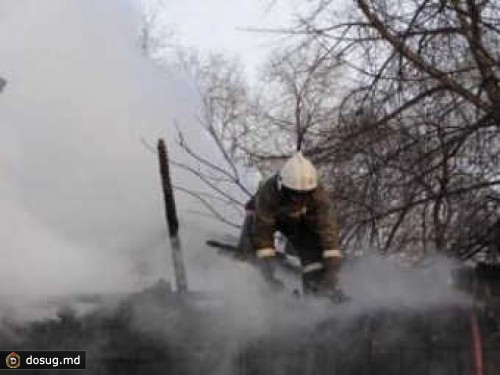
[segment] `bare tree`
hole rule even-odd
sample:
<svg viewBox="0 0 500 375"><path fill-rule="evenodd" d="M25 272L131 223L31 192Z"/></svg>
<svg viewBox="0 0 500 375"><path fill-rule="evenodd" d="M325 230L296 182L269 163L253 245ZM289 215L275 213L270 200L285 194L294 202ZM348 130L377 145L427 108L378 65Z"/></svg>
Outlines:
<svg viewBox="0 0 500 375"><path fill-rule="evenodd" d="M337 115L341 89L337 83L341 70L340 64L330 58L329 54L311 45L310 48L285 48L277 50L270 57L263 70L261 80L250 99L250 126L240 140L239 147L252 163L256 164L264 171L272 171L298 149L306 153L331 129Z"/></svg>
<svg viewBox="0 0 500 375"><path fill-rule="evenodd" d="M355 84L342 103L336 130L316 145L315 158L331 169L336 188L333 195L342 200L344 223L344 241L354 247L367 243L384 251L405 249L448 251L463 258L484 250L493 250L490 239L498 224L498 201L489 199L500 182L498 165L500 89L499 80L500 54L500 10L498 2L409 0L395 3L383 0L357 0L350 16L335 15L335 1L316 1L313 11L299 19L299 26L293 32L300 37L298 46L314 43L330 53L331 59L342 61L351 68L351 76ZM486 229L474 228L472 223L484 221Z"/></svg>
<svg viewBox="0 0 500 375"><path fill-rule="evenodd" d="M144 54L146 54L160 63L164 62L165 55L168 55L176 49L174 40L175 34L174 29L167 23L163 20L165 13L165 0L150 0L146 1L142 1L142 20L139 32L139 38L140 46Z"/></svg>
<svg viewBox="0 0 500 375"><path fill-rule="evenodd" d="M497 188L500 181L498 157L500 113L500 7L497 1L444 0L358 0L347 8L350 12L338 12L338 2L331 0L310 1L310 12L299 17L294 27L276 31L289 33L297 43L275 51L264 72L262 83L255 88L245 84L237 67L222 56L211 56L205 64L190 56L183 65L195 78L202 103L200 122L218 147L223 165L202 157L186 143L182 133L179 138L182 146L199 165L194 170L219 197L237 204L221 183L238 186L248 197L252 192L242 186L236 163L253 164L264 170L289 156L294 150L301 149L316 161L336 203L342 228L342 242L346 249L375 248L386 253L399 252L418 258L430 251L442 251L465 259L483 252L495 257L499 249L498 231L500 209Z"/></svg>
<svg viewBox="0 0 500 375"><path fill-rule="evenodd" d="M238 147L239 139L247 129L248 107L247 91L240 64L235 60L228 59L220 54L212 54L203 59L195 51L176 47L173 54L171 50L167 55L155 53L152 57L168 70L173 67L180 68L191 81L199 100L199 106L193 110L194 120L200 131L206 135L206 147L201 150L192 146L182 130L179 121L175 123L177 131L176 138L178 144L189 157L189 162L172 161L172 165L194 176L201 182L205 189L198 191L185 186L173 186L179 191L197 199L213 218L238 229L244 213L243 206L253 193L247 181L243 177L246 159Z"/></svg>
<svg viewBox="0 0 500 375"><path fill-rule="evenodd" d="M197 197L204 206L219 219L226 217L217 209L223 205L237 211L254 192L242 181L241 166L255 166L265 174L298 149L306 150L322 135L321 131L333 121L339 100L332 96L337 89L335 83L338 65L317 48L277 51L270 60L260 85L251 88L244 80L241 66L237 61L229 59L220 54L213 54L205 57L184 48L176 48L174 62L159 61L164 66L175 64L190 77L200 100L200 108L197 118L198 123L216 147L219 157L208 157L191 146L182 132L178 131L179 144L190 157L192 162L184 164L176 162L177 166L197 176L212 192L208 195L183 188L183 192ZM154 41L154 33L147 31L145 40L150 54L160 43ZM145 18L145 30L153 29L154 18ZM166 57L172 59L172 52ZM158 58L156 51L152 56Z"/></svg>
<svg viewBox="0 0 500 375"><path fill-rule="evenodd" d="M246 184L242 176L242 170L245 166L245 160L239 149L239 138L247 131L248 103L246 86L243 80L240 65L235 61L226 60L222 55L210 55L205 63L194 64L192 58L189 66L185 65L192 73L197 86L201 103L200 114L197 118L198 123L206 132L219 154L218 157L210 156L203 156L202 152L193 149L186 140L184 135L180 130L178 134L179 144L197 165L196 175L218 196L216 200L220 202L225 202L227 206L237 210L242 214L242 208L245 202L253 193ZM191 172L193 168L185 165L178 165ZM224 217L219 211L218 218ZM212 212L217 209L212 205Z"/></svg>

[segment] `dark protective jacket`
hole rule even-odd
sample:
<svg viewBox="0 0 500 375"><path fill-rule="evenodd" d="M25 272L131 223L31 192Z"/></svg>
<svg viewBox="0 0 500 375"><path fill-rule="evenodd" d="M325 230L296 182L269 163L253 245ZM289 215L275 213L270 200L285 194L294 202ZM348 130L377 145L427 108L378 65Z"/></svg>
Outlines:
<svg viewBox="0 0 500 375"><path fill-rule="evenodd" d="M276 174L263 183L256 194L255 199L254 228L252 232L253 246L259 256L259 251L272 251L274 244L274 233L278 231L283 232L286 236L295 235L304 228L316 234L323 252L334 251L339 252L338 227L334 215L332 203L326 190L320 184L301 207L294 206L278 189Z"/></svg>

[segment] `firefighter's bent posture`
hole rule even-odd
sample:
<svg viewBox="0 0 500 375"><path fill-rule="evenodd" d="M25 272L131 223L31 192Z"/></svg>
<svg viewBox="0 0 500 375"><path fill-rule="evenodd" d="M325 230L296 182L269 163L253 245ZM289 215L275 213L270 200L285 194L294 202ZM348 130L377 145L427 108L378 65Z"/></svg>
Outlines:
<svg viewBox="0 0 500 375"><path fill-rule="evenodd" d="M278 174L274 175L263 183L254 197L247 205L247 214L239 246L246 241L250 243L257 257L260 268L265 277L269 280L273 279L273 263L276 253L274 247L274 232L279 231L289 240L298 254L302 267L302 277L304 293L316 293L335 287L342 258L338 240L338 230L333 211L332 204L327 192L318 182L317 171L310 161L299 152L288 160Z"/></svg>

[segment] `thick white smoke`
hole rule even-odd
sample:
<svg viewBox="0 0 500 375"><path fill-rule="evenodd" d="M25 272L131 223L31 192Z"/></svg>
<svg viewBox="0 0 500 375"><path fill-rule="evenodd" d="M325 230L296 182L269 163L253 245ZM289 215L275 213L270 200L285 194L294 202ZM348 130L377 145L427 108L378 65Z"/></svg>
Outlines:
<svg viewBox="0 0 500 375"><path fill-rule="evenodd" d="M179 119L184 127L192 123L197 100L172 71L170 76L156 67L141 51L137 36L140 18L138 10L130 2L93 0L88 1L70 0L24 1L7 0L0 3L0 72L9 82L0 99L0 253L2 268L0 275L0 293L19 296L52 294L80 291L118 291L134 289L160 276L170 278L169 257L165 240L166 232L156 157L140 142L143 137L154 145L158 137L165 137L170 144L174 143L173 119ZM181 221L186 200L178 194ZM188 244L199 246L204 237L197 235Z"/></svg>
<svg viewBox="0 0 500 375"><path fill-rule="evenodd" d="M4 0L0 5L0 74L10 81L0 98L0 255L3 267L0 276L0 294L16 298L64 293L129 291L139 289L161 277L171 280L170 260L156 158L141 142L141 137L154 144L158 137L166 137L171 146L175 137L174 118L183 127L196 147L210 153L206 148L205 135L192 125L197 104L193 91L172 71L169 77L141 53L137 37L139 19L137 10L128 2L105 0L46 0L41 4L33 0ZM222 260L203 245L207 232L221 229L187 213L189 206L186 199L177 194L182 225L181 231L188 267L188 279L194 289L215 291L226 295L232 326L253 333L268 325L267 316L275 323L308 321L302 316L311 316L309 308L287 318L288 305L261 295L256 274L247 267ZM409 306L430 305L459 298L449 292L444 282L450 267L437 265L431 273L402 272L385 263L374 260L360 263L342 274L346 289L361 310L376 306ZM176 183L195 188L196 181L174 171L173 176ZM331 312L331 308L321 309L314 305L319 320ZM181 157L173 146L174 157Z"/></svg>

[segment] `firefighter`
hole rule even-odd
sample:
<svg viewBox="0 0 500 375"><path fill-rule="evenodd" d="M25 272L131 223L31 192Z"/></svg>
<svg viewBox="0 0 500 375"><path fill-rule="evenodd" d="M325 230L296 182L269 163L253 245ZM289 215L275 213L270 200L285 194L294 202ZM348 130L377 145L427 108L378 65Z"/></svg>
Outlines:
<svg viewBox="0 0 500 375"><path fill-rule="evenodd" d="M240 248L245 247L245 243L250 243L256 256L259 267L265 278L271 282L274 278L274 264L276 253L274 246L274 235L276 231L281 232L291 244L299 257L302 268L302 280L304 294L321 293L335 288L342 259L342 254L339 248L338 229L333 213L332 204L327 192L318 181L317 171L311 162L303 156L301 152L297 152L288 160L280 171L261 184L256 194L246 205L247 214L240 239Z"/></svg>

